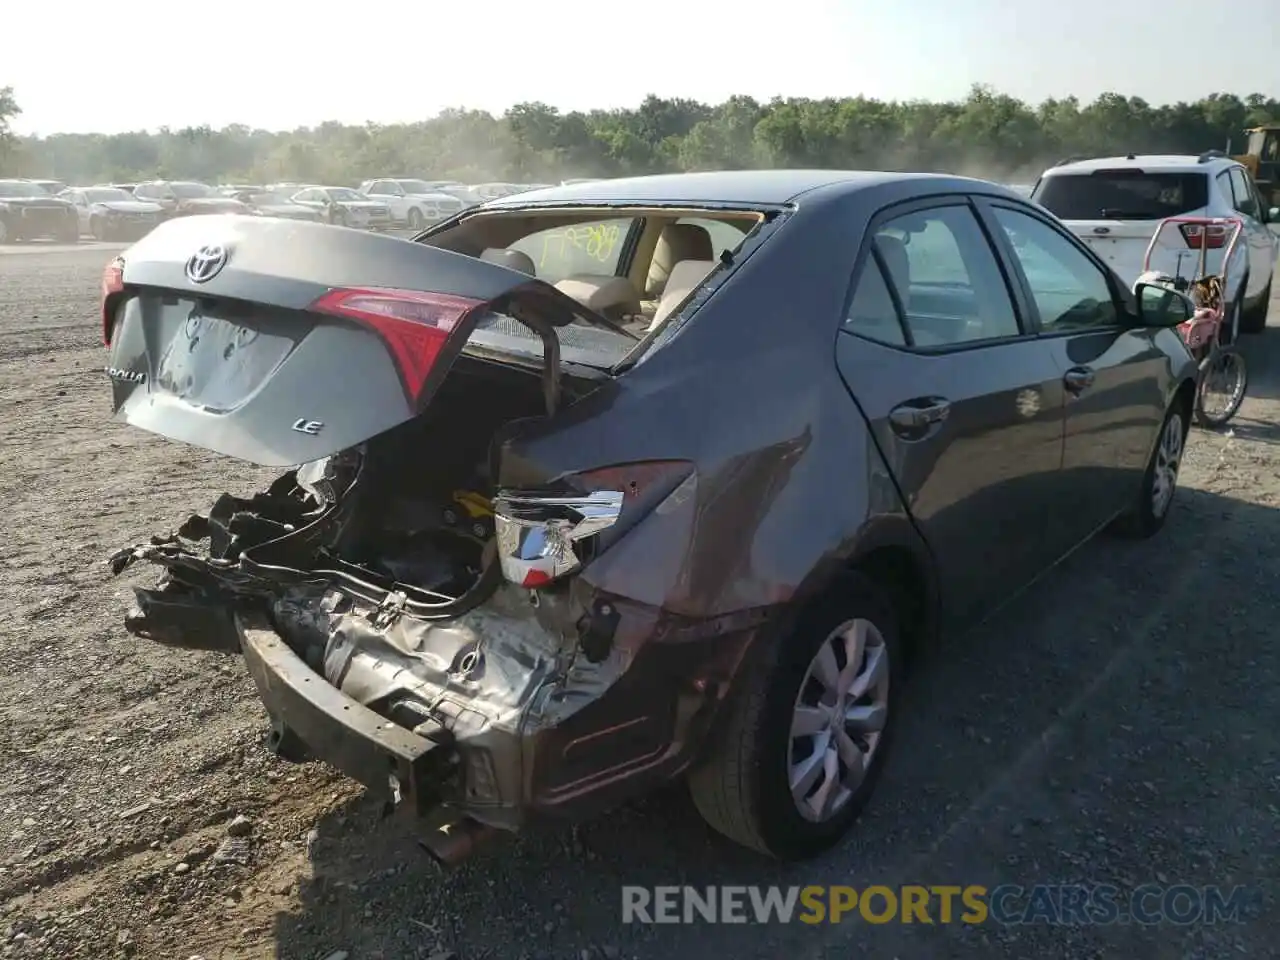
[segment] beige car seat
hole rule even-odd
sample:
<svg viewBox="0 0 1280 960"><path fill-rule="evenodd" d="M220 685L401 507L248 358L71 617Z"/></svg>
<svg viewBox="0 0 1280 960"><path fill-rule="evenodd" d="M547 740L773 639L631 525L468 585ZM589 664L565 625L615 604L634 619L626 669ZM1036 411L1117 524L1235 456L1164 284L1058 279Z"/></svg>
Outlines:
<svg viewBox="0 0 1280 960"><path fill-rule="evenodd" d="M654 329L672 314L707 277L718 266L718 261L711 259L704 260L682 260L674 265L664 286L664 291L649 327L650 332Z"/></svg>
<svg viewBox="0 0 1280 960"><path fill-rule="evenodd" d="M714 246L709 232L704 228L695 224L674 223L664 227L658 239L650 265L645 286L645 296L653 300L659 300L663 295L674 268L679 262L688 260L709 261L715 259Z"/></svg>

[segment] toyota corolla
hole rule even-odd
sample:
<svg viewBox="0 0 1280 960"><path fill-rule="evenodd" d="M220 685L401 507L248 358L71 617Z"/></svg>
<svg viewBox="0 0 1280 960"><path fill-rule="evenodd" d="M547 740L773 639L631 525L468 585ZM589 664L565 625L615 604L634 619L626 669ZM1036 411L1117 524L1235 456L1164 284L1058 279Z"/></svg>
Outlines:
<svg viewBox="0 0 1280 960"><path fill-rule="evenodd" d="M138 590L128 629L167 646L242 652L271 722L270 746L287 757L325 759L389 802L427 818L430 849L453 863L480 837L540 818L580 818L685 775L701 812L725 836L779 858L807 857L834 845L850 827L886 769L910 653L938 634L983 617L1100 529L1150 537L1170 514L1194 388L1194 367L1172 326L1190 317L1190 301L1161 287L1128 288L1048 212L996 184L948 176L757 170L587 182L501 198L409 240L257 217L204 217L163 223L105 271L102 321L116 418L145 430L282 472L270 488L248 497L226 495L170 532L118 552L115 571L145 560L164 568L158 587Z"/></svg>

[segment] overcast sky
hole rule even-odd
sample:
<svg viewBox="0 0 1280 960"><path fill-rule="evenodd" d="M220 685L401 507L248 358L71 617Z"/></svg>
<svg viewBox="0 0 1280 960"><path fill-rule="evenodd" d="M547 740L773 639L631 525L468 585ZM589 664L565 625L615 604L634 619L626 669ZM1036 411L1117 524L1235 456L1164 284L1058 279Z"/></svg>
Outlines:
<svg viewBox="0 0 1280 960"><path fill-rule="evenodd" d="M1220 92L1280 94L1280 0L1159 0L1154 4L1113 0L799 0L645 0L634 9L613 0L474 0L470 2L371 0L357 4L304 4L295 0L223 0L213 3L123 0L76 15L28 0L11 0L0 13L0 86L13 85L23 114L14 125L21 134L237 124L281 130L333 119L348 123L417 121L453 105L500 112L518 101L541 100L566 110L634 106L648 93L718 102L733 94L941 99L961 97L977 81L1032 102L1074 94L1086 102L1108 89L1162 103Z"/></svg>

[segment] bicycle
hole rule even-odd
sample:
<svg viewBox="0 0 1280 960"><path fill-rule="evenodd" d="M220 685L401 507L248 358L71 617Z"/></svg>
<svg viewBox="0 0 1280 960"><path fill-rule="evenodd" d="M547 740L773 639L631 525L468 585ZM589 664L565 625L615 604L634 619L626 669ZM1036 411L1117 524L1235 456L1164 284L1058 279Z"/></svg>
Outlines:
<svg viewBox="0 0 1280 960"><path fill-rule="evenodd" d="M1240 299L1237 295L1229 304L1226 297L1226 272L1244 229L1243 221L1237 218L1183 217L1168 217L1158 224L1144 256L1143 271L1137 282L1156 283L1190 297L1197 307L1192 318L1178 325L1177 329L1192 357L1198 361L1194 417L1199 426L1217 429L1230 421L1242 404L1247 390L1248 372L1244 356L1235 345L1238 334ZM1195 277L1189 280L1181 276L1182 256L1173 277L1151 270L1150 261L1162 231L1171 224L1177 226L1188 248L1200 250ZM1208 250L1223 250L1222 275L1207 273ZM1224 387L1225 402L1220 410L1211 411L1207 398L1220 387Z"/></svg>

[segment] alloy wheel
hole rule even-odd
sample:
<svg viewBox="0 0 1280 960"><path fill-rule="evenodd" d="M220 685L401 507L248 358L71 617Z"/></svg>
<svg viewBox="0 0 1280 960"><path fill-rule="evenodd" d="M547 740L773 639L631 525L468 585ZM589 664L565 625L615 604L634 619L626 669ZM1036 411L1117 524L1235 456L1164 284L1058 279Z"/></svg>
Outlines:
<svg viewBox="0 0 1280 960"><path fill-rule="evenodd" d="M805 673L793 708L787 755L790 790L798 811L807 820L818 823L829 821L847 805L862 782L878 748L888 718L890 674L889 649L882 634L871 621L859 617L840 626L824 640Z"/></svg>
<svg viewBox="0 0 1280 960"><path fill-rule="evenodd" d="M1170 416L1163 432L1156 454L1152 491L1152 514L1157 518L1163 517L1167 511L1174 495L1181 458L1184 447L1184 425L1181 417L1175 414Z"/></svg>

